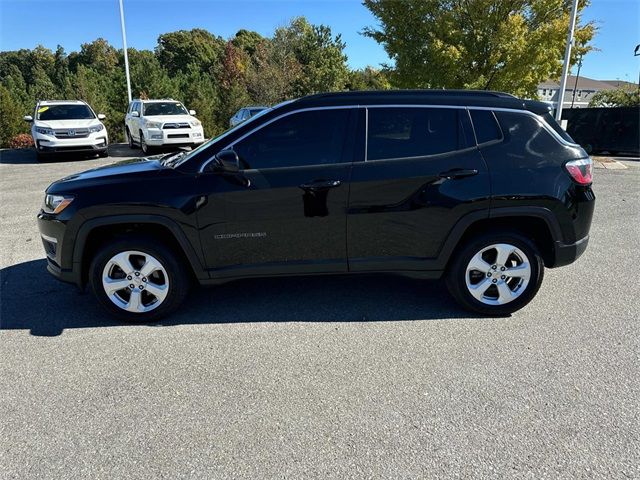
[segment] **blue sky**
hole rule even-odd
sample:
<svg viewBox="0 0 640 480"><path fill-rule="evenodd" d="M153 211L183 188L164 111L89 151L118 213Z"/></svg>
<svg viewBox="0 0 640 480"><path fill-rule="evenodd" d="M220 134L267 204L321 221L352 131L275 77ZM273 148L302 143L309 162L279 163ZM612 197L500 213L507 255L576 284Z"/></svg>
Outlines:
<svg viewBox="0 0 640 480"><path fill-rule="evenodd" d="M124 0L129 47L153 49L159 34L171 31L200 27L227 38L241 28L255 30L264 35L271 35L275 28L284 25L295 16L304 15L313 23L322 23L331 27L334 33L340 33L346 43L349 66L358 68L368 65L376 66L388 60L385 52L375 41L360 35L363 27L377 24L375 19L359 0ZM77 50L82 43L102 36L115 46L121 47L118 0L0 0L0 51L34 47L38 44L54 49L58 43L68 51ZM592 4L585 13L585 20L595 20L600 30L594 44L600 50L585 56L581 75L601 79L618 79L637 82L640 65L640 57L633 58L633 49L640 41L640 0L592 0Z"/></svg>

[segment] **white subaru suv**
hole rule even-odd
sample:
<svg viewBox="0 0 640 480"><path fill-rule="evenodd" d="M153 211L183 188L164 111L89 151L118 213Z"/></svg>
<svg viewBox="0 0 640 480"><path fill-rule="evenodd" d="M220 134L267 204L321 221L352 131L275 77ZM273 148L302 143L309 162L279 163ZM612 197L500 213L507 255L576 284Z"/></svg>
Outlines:
<svg viewBox="0 0 640 480"><path fill-rule="evenodd" d="M194 148L204 142L204 136L201 122L195 116L196 112L192 110L188 111L182 103L172 99L152 100L145 100L135 99L130 104L125 119L125 132L130 148L134 148L139 145L145 153L150 153L154 147L181 147L188 146Z"/></svg>
<svg viewBox="0 0 640 480"><path fill-rule="evenodd" d="M49 101L38 101L33 116L29 115L25 116L24 120L32 123L31 132L39 161L48 154L71 152L89 152L96 153L103 157L108 156L108 136L106 128L101 121L106 117L102 114L96 115L92 108L85 102L78 100L53 100Z"/></svg>

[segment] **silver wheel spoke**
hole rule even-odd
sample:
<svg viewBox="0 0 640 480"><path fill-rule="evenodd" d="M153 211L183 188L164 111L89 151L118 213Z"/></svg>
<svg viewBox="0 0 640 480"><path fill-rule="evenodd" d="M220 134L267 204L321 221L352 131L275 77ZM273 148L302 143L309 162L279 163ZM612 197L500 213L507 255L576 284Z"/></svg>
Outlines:
<svg viewBox="0 0 640 480"><path fill-rule="evenodd" d="M482 253L484 252L480 252L474 256L471 260L468 266L467 271L474 270L481 271L479 272L486 273L490 271L491 265L482 258Z"/></svg>
<svg viewBox="0 0 640 480"><path fill-rule="evenodd" d="M103 279L103 284L105 288L106 294L110 295L118 291L129 287L131 282L125 278L126 279L112 279L107 277Z"/></svg>
<svg viewBox="0 0 640 480"><path fill-rule="evenodd" d="M130 274L135 270L129 259L130 252L123 252L111 258L111 262L115 263L125 274Z"/></svg>
<svg viewBox="0 0 640 480"><path fill-rule="evenodd" d="M163 269L159 262L156 261L153 257L147 256L145 260L146 260L144 265L140 270L141 275L145 277L150 276L154 272L158 270Z"/></svg>
<svg viewBox="0 0 640 480"><path fill-rule="evenodd" d="M168 292L168 285L159 285L148 282L145 288L148 292L156 297L158 301L162 301L166 296Z"/></svg>
<svg viewBox="0 0 640 480"><path fill-rule="evenodd" d="M496 285L499 293L499 296L497 300L499 304L507 303L514 299L515 295L509 287L505 282L500 282Z"/></svg>
<svg viewBox="0 0 640 480"><path fill-rule="evenodd" d="M142 305L141 296L141 290L134 289L131 293L130 299L125 308L127 311L136 313L140 312L144 310L144 306Z"/></svg>
<svg viewBox="0 0 640 480"><path fill-rule="evenodd" d="M531 269L529 263L521 263L523 264L513 267L507 268L503 273L508 277L525 278L529 278L531 274Z"/></svg>
<svg viewBox="0 0 640 480"><path fill-rule="evenodd" d="M486 291L492 284L490 278L485 278L477 284L468 286L469 290L474 297L480 301L483 301L483 296Z"/></svg>
<svg viewBox="0 0 640 480"><path fill-rule="evenodd" d="M505 244L499 244L494 246L497 252L496 265L505 265L509 257L514 250L513 246Z"/></svg>

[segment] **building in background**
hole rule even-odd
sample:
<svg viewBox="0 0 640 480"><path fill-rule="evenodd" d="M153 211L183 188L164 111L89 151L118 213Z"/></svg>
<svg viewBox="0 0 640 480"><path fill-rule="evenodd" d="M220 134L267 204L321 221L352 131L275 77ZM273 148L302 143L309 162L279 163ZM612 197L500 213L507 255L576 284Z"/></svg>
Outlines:
<svg viewBox="0 0 640 480"><path fill-rule="evenodd" d="M576 87L576 77L572 75L568 76L567 86L563 102L563 108L571 108L573 99L573 108L586 108L594 94L602 90L610 90L622 87L628 87L637 88L636 84L620 80L596 80L580 76ZM559 82L552 80L548 80L538 85L538 95L540 100L551 104L555 107L558 100L559 86ZM574 88L575 90L575 100L574 97Z"/></svg>

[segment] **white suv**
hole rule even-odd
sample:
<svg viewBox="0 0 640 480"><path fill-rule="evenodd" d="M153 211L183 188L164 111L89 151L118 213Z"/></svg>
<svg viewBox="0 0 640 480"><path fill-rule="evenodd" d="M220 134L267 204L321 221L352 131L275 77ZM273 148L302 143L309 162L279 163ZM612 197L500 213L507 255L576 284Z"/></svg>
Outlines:
<svg viewBox="0 0 640 480"><path fill-rule="evenodd" d="M32 123L31 131L39 161L47 154L70 152L94 152L103 157L108 156L108 137L106 128L101 121L106 117L102 114L96 115L92 108L85 102L77 100L59 100L54 101L38 101L33 116L27 115L23 119Z"/></svg>
<svg viewBox="0 0 640 480"><path fill-rule="evenodd" d="M130 104L125 119L125 131L130 148L135 148L138 144L145 153L150 153L151 148L164 146L179 147L185 146L194 147L204 142L204 136L201 122L194 116L196 112L192 110L188 111L182 103L171 99L155 100L143 100L135 99Z"/></svg>

